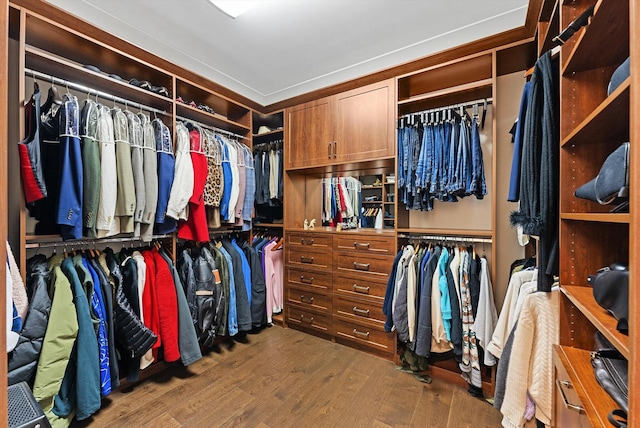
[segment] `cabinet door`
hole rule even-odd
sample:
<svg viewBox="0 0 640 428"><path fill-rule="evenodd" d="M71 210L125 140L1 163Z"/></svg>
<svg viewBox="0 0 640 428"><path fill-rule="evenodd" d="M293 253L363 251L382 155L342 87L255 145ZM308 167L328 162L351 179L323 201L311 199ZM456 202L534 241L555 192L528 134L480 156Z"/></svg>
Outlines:
<svg viewBox="0 0 640 428"><path fill-rule="evenodd" d="M287 119L286 123L287 135L285 135L286 148L285 153L286 160L285 167L289 169L325 165L332 162L334 155L332 108L330 98L327 98L300 105L286 110Z"/></svg>
<svg viewBox="0 0 640 428"><path fill-rule="evenodd" d="M364 161L392 157L395 153L394 122L394 87L393 80L388 80L336 95L337 144L335 162L352 161Z"/></svg>

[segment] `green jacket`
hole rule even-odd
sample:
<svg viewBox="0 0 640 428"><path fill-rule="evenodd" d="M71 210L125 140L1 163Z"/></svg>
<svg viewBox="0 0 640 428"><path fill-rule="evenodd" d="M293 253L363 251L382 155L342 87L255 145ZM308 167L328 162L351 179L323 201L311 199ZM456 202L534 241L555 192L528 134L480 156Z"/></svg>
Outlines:
<svg viewBox="0 0 640 428"><path fill-rule="evenodd" d="M58 394L78 332L78 325L72 290L69 281L61 269L62 255L54 255L49 261L49 267L51 274L49 292L52 302L48 325L45 335L36 373L33 389L33 393L54 428L68 426L71 419L60 419L52 413L54 397Z"/></svg>

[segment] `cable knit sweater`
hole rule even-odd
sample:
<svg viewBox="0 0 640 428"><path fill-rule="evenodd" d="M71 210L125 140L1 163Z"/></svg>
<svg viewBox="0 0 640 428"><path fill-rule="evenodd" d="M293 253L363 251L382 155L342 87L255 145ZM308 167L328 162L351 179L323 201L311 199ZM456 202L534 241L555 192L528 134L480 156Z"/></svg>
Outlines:
<svg viewBox="0 0 640 428"><path fill-rule="evenodd" d="M507 428L522 427L526 421L524 416L527 402L527 390L536 405L536 418L547 425L551 425L551 419L553 403L553 376L552 345L558 343L558 337L559 291L547 292L536 292L527 297L517 322L512 352L509 361L509 369L506 386L505 397L501 409L503 416L502 425Z"/></svg>

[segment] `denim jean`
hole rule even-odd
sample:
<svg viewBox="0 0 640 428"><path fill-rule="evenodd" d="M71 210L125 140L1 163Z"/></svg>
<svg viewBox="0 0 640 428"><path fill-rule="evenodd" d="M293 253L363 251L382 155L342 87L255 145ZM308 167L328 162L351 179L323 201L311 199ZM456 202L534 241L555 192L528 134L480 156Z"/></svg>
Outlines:
<svg viewBox="0 0 640 428"><path fill-rule="evenodd" d="M487 192L484 171L483 157L480 139L478 118L474 117L472 121L471 138L471 147L472 167L471 180L470 185L467 190L468 193L473 194L479 199L482 199Z"/></svg>

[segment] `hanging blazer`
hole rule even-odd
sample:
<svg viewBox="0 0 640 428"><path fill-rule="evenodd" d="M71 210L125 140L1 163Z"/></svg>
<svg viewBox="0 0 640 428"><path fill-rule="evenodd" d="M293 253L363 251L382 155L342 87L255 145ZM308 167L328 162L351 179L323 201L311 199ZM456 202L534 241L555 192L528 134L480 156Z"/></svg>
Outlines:
<svg viewBox="0 0 640 428"><path fill-rule="evenodd" d="M134 231L134 223L133 218L136 207L136 197L131 155L131 148L129 136L127 117L123 111L118 108L113 108L114 136L116 146L117 170L117 180L118 178L116 209L116 216L119 217L121 233L130 233Z"/></svg>
<svg viewBox="0 0 640 428"><path fill-rule="evenodd" d="M265 326L267 321L266 314L266 285L259 256L255 250L246 241L242 243L241 248L247 259L250 268L251 276L251 287L252 299L251 304L252 324L254 328Z"/></svg>
<svg viewBox="0 0 640 428"><path fill-rule="evenodd" d="M145 193L145 197L144 208L141 219L141 236L144 241L150 241L152 237L158 200L158 182L157 157L153 127L148 116L141 113L138 115L141 121L143 132L143 170Z"/></svg>
<svg viewBox="0 0 640 428"><path fill-rule="evenodd" d="M146 202L145 193L146 191L145 186L143 148L143 130L140 118L135 114L127 110L125 113L127 118L128 125L129 139L131 147L131 160L134 184L135 186L135 200L136 208L133 216L135 232L139 234L139 226L135 226L136 223L141 223Z"/></svg>
<svg viewBox="0 0 640 428"><path fill-rule="evenodd" d="M112 232L112 228L115 222L115 213L117 198L117 178L116 153L114 137L113 120L110 109L104 106L100 106L99 110L97 126L97 136L100 147L101 170L100 173L100 197L98 207L96 223L97 237L104 237L109 236L118 232L119 228Z"/></svg>
<svg viewBox="0 0 640 428"><path fill-rule="evenodd" d="M98 106L93 100L86 99L81 114L81 125L83 177L83 225L86 231L85 235L94 237L96 232L95 228L98 209L100 198L101 178L100 145L97 139Z"/></svg>

